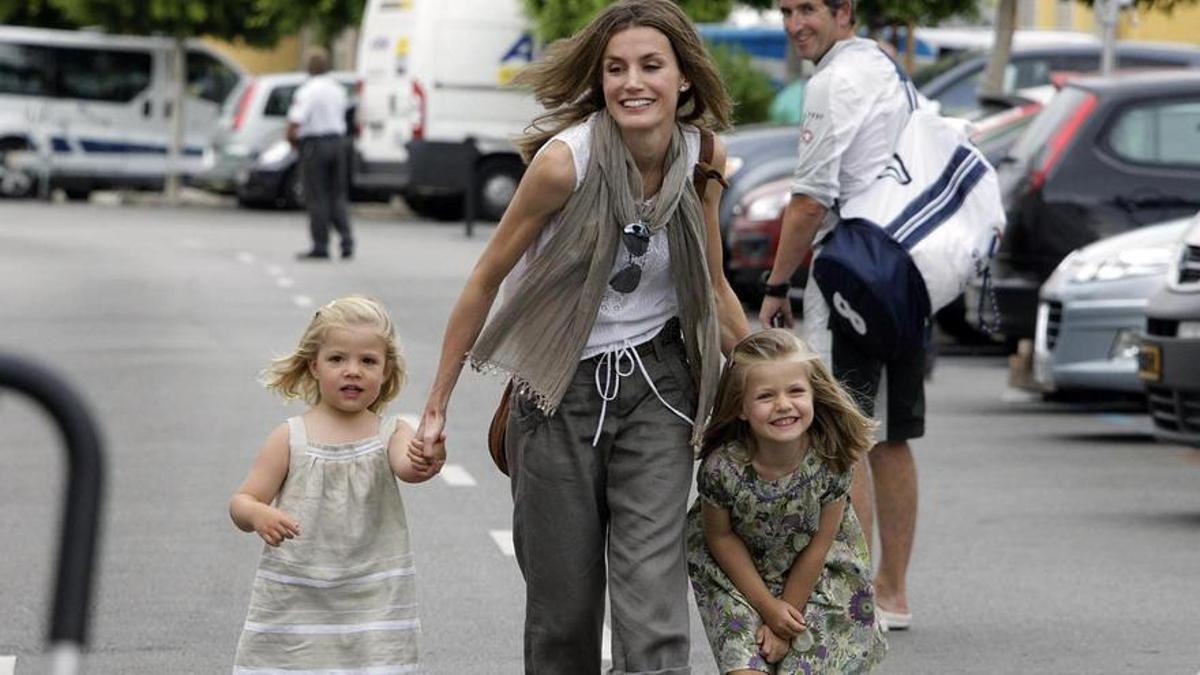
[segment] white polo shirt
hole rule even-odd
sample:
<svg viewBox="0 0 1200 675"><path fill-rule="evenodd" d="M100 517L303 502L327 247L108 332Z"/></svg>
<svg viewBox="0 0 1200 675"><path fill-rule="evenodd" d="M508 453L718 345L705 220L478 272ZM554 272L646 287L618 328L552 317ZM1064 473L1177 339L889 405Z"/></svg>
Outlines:
<svg viewBox="0 0 1200 675"><path fill-rule="evenodd" d="M345 118L348 102L348 97L344 86L327 74L310 77L297 89L287 115L288 121L299 125L299 134L301 138L313 136L342 135L346 133Z"/></svg>
<svg viewBox="0 0 1200 675"><path fill-rule="evenodd" d="M888 162L900 133L917 103L916 91L897 65L871 40L855 37L836 42L820 61L806 87L798 163L791 184L791 193L808 195L828 208L865 188Z"/></svg>

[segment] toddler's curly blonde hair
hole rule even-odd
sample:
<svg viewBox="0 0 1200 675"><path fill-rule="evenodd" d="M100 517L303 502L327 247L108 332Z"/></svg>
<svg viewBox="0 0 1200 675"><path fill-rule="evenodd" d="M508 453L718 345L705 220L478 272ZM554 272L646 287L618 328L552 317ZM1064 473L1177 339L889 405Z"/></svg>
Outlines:
<svg viewBox="0 0 1200 675"><path fill-rule="evenodd" d="M382 304L364 296L353 295L337 299L321 307L315 314L305 330L295 350L288 355L276 358L260 373L260 380L265 387L283 396L285 400L300 399L311 405L321 402L319 384L310 371L310 364L315 362L320 348L330 330L335 328L374 327L385 346L385 375L378 397L367 408L373 412L380 413L386 405L398 395L407 378L406 365L398 344L393 323Z"/></svg>

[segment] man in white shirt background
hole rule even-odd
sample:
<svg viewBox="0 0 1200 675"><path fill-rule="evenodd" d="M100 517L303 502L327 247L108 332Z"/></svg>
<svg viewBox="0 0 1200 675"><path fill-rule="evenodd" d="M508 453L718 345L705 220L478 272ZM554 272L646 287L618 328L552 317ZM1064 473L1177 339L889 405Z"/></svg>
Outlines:
<svg viewBox="0 0 1200 675"><path fill-rule="evenodd" d="M298 254L297 258L313 260L329 259L330 226L336 230L340 239L341 258L348 259L354 255L354 244L348 216L348 171L346 151L346 113L349 103L346 89L328 74L330 63L329 53L322 48L313 48L307 53L306 64L310 78L297 89L288 112L287 138L299 151L305 201L310 222L311 248Z"/></svg>
<svg viewBox="0 0 1200 675"><path fill-rule="evenodd" d="M854 0L778 0L786 31L799 56L816 64L816 70L806 87L798 163L791 187L792 198L785 210L779 247L766 286L760 317L764 325L793 323L787 285L795 270L806 260L818 235L837 225L837 204L867 187L889 161L900 133L917 103L917 94L903 71L872 41L854 36ZM867 355L829 324L829 308L810 277L804 296L803 336L832 368L835 376L849 389L866 415L880 414L882 439L856 468L850 498L870 543L876 513L879 533L879 565L875 576L877 612L891 630L908 629L912 619L906 592L907 569L913 545L917 508L916 464L908 441L924 434L924 352L885 362ZM875 397L885 370L886 404L875 410Z"/></svg>

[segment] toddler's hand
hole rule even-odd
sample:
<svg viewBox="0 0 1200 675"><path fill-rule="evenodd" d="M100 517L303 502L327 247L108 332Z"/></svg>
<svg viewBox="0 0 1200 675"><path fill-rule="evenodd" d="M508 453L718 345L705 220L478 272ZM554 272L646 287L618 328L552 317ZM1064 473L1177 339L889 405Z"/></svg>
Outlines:
<svg viewBox="0 0 1200 675"><path fill-rule="evenodd" d="M774 632L776 636L789 641L799 633L806 629L804 617L801 611L789 603L779 598L772 598L765 607L760 609L760 613L765 624Z"/></svg>
<svg viewBox="0 0 1200 675"><path fill-rule="evenodd" d="M758 644L760 653L767 662L774 664L781 660L788 653L790 646L790 642L777 636L766 624L760 626L756 634L756 640Z"/></svg>
<svg viewBox="0 0 1200 675"><path fill-rule="evenodd" d="M445 463L446 456L445 443L440 440L434 443L433 447L427 451L424 441L420 437L414 436L411 440L407 449L407 457L414 470L424 479L430 478L439 473Z"/></svg>
<svg viewBox="0 0 1200 675"><path fill-rule="evenodd" d="M270 546L277 547L286 539L291 539L300 535L300 527L298 522L288 514L276 508L264 504L265 508L255 520L254 527L257 534Z"/></svg>

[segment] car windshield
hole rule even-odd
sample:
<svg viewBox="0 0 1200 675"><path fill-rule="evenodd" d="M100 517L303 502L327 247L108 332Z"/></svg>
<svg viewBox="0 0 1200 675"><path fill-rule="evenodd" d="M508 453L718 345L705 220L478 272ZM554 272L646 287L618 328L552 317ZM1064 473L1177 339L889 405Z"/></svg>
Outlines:
<svg viewBox="0 0 1200 675"><path fill-rule="evenodd" d="M1022 171L1045 149L1049 146L1050 139L1058 128L1073 114L1081 102L1089 96L1088 92L1080 88L1068 86L1061 90L1036 117L1027 130L1016 143L1006 159L1014 163Z"/></svg>
<svg viewBox="0 0 1200 675"><path fill-rule="evenodd" d="M944 56L931 63L917 68L910 77L914 86L920 89L941 74L962 63L983 53L978 50L965 50Z"/></svg>

